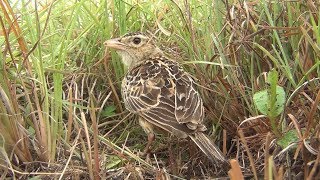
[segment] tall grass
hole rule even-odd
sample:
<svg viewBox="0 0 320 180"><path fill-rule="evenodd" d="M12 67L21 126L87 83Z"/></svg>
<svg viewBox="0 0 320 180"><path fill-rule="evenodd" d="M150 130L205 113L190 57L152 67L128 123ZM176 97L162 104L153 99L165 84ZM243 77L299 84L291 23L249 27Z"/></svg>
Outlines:
<svg viewBox="0 0 320 180"><path fill-rule="evenodd" d="M0 15L1 27L0 41L2 46L0 81L0 171L3 177L24 178L28 176L50 177L52 172L56 178L70 177L79 178L86 177L94 179L113 177L123 178L128 177L135 178L162 177L166 176L179 177L195 176L208 177L215 173L213 164L198 162L196 157L206 159L199 154L189 157L186 151L190 148L178 144L186 144L173 138L173 145L167 148L168 136L157 135L155 154L156 166L140 158L135 151L143 148L146 136L121 104L120 85L125 71L117 54L104 48L103 43L107 39L119 36L132 31L146 31L155 37L160 47L171 57L179 61L196 79L206 108L208 131L219 145L222 139L219 134L221 128L227 131L227 145L223 148L228 151L227 158L238 159L243 171L256 177L256 171L270 177L272 173L287 177L290 168L284 169L283 165L292 163L292 159L301 160L301 165L307 167L302 171L305 177L316 177L316 165L308 167L304 165L314 160L315 164L319 163L316 144L319 116L320 33L319 22L319 3L310 1L236 1L139 1L135 0L121 1L117 0L107 1L82 0L78 1L4 1L0 2L1 11ZM267 73L274 68L279 75L277 84L285 89L286 95L285 109L280 116L274 118L275 127L271 126L269 117L263 116L253 102L253 95L261 90L268 89ZM285 147L275 143L287 138L294 131ZM291 146L295 154L288 150ZM274 127L280 132L275 134Z"/></svg>

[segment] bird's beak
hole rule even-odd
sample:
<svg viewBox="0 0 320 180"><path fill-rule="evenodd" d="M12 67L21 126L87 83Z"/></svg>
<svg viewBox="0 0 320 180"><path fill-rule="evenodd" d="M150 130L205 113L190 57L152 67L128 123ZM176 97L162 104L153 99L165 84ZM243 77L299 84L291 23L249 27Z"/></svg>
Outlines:
<svg viewBox="0 0 320 180"><path fill-rule="evenodd" d="M120 38L114 38L116 39L111 39L104 42L104 45L109 48L112 48L118 50L124 50L125 46L126 45L120 42Z"/></svg>

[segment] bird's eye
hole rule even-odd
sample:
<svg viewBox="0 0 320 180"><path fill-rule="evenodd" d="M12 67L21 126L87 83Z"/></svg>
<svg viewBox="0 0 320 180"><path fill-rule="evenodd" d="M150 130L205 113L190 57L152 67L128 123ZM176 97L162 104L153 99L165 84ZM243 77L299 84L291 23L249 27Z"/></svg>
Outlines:
<svg viewBox="0 0 320 180"><path fill-rule="evenodd" d="M140 44L141 40L141 38L137 37L136 37L133 39L133 43L137 45Z"/></svg>

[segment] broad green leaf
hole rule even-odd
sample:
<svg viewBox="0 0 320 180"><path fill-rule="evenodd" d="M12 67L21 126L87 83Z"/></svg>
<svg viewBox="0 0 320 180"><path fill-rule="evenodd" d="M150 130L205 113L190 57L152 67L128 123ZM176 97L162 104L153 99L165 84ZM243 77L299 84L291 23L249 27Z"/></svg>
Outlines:
<svg viewBox="0 0 320 180"><path fill-rule="evenodd" d="M289 146L291 143L296 142L300 139L298 138L296 130L292 129L294 130L291 130L284 134L284 136L280 138L277 142L277 144L281 146L283 149Z"/></svg>
<svg viewBox="0 0 320 180"><path fill-rule="evenodd" d="M273 114L274 116L278 116L284 110L285 98L285 93L284 89L280 86L276 86L276 100L274 104L275 108L272 108L270 107L269 100L270 96L268 92L268 90L263 90L258 92L254 94L253 99L254 103L260 112L265 115L268 116L269 114ZM273 109L274 112L269 113L269 110L271 110Z"/></svg>
<svg viewBox="0 0 320 180"><path fill-rule="evenodd" d="M261 91L260 91L254 94L253 99L254 103L258 109L262 114L267 115L268 113L268 95L267 90L263 90Z"/></svg>

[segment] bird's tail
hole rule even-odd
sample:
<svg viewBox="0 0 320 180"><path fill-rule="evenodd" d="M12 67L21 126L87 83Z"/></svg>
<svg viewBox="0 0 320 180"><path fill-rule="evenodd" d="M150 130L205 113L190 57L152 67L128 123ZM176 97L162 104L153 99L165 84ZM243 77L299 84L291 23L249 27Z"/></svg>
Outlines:
<svg viewBox="0 0 320 180"><path fill-rule="evenodd" d="M196 132L195 134L191 135L190 136L190 137L201 150L204 153L209 157L209 159L216 163L226 165L228 164L228 162L221 151L220 150L209 138L208 136L201 132Z"/></svg>

